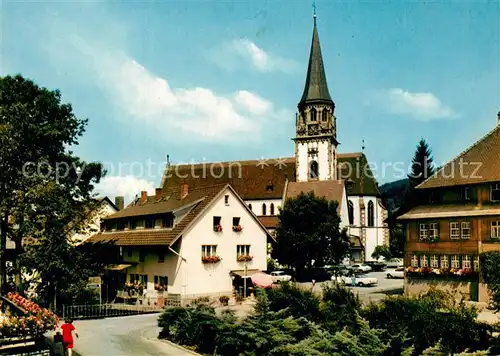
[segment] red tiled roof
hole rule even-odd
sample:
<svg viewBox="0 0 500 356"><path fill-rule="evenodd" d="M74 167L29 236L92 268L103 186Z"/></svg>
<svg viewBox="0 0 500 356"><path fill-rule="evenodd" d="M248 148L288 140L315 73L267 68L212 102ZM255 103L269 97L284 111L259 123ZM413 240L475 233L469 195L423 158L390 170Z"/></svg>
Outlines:
<svg viewBox="0 0 500 356"><path fill-rule="evenodd" d="M293 198L303 193L313 192L316 196L323 197L329 200L333 201L337 201L339 203L337 209L339 213L342 202L344 187L344 182L339 180L334 181L325 181L303 182L292 182L288 183L287 189L285 194L285 199Z"/></svg>
<svg viewBox="0 0 500 356"><path fill-rule="evenodd" d="M296 163L294 157L272 159L203 163L190 165L174 165L170 166L163 179L162 185L164 189L177 187L184 183L194 188L223 183L229 183L243 199L282 199L286 181L295 182ZM376 181L370 170L365 156L361 153L338 154L339 174L341 179L349 179L352 183L347 188L347 195L380 195Z"/></svg>
<svg viewBox="0 0 500 356"><path fill-rule="evenodd" d="M185 199L186 205L194 203L191 209L173 229L149 229L99 233L86 240L91 243L98 242L108 242L113 241L118 246L134 246L157 245L171 245L184 231L188 226L205 208L227 185L219 185L212 187L207 187L203 189L204 194L198 202L195 202L193 196L189 197L192 193L189 193ZM151 210L147 207L148 203L142 206L144 210L153 211L148 214L158 213L158 210ZM124 213L128 210L135 212L135 207L131 206L123 210ZM192 194L199 200L200 194ZM149 205L155 206L155 203L151 201ZM124 214L119 217L125 217L130 215ZM172 190L170 193L175 194ZM115 213L111 218L116 216Z"/></svg>
<svg viewBox="0 0 500 356"><path fill-rule="evenodd" d="M278 224L278 217L276 216L258 216L259 219L264 226L268 229L276 229L276 228Z"/></svg>
<svg viewBox="0 0 500 356"><path fill-rule="evenodd" d="M422 183L416 187L419 189L434 188L440 187L463 185L500 181L500 125L495 128L463 152L449 162L441 169Z"/></svg>

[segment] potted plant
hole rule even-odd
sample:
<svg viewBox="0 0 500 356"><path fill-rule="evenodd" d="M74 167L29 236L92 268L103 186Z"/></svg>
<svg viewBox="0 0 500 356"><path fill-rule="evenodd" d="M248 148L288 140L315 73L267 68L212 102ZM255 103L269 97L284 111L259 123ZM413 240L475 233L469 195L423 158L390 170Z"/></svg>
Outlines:
<svg viewBox="0 0 500 356"><path fill-rule="evenodd" d="M221 261L221 258L218 256L203 256L202 259L202 263L207 264L212 264L217 263Z"/></svg>
<svg viewBox="0 0 500 356"><path fill-rule="evenodd" d="M232 226L232 230L236 232L238 232L242 231L242 226L240 225L235 225L237 226Z"/></svg>
<svg viewBox="0 0 500 356"><path fill-rule="evenodd" d="M218 224L219 225L214 225L213 229L215 233L216 232L222 232L222 225Z"/></svg>
<svg viewBox="0 0 500 356"><path fill-rule="evenodd" d="M253 256L249 255L241 255L237 256L237 261L240 262L248 262L253 260Z"/></svg>

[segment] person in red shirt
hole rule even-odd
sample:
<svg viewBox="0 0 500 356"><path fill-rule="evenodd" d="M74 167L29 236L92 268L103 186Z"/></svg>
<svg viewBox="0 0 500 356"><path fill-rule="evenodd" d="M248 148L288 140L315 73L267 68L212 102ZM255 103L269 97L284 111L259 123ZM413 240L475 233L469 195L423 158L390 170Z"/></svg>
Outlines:
<svg viewBox="0 0 500 356"><path fill-rule="evenodd" d="M72 332L73 334L73 331L78 339L78 334L76 333L76 329L72 323L73 322L71 319L67 319L63 325L61 326L63 342L66 352L68 356L72 356L73 342L73 337Z"/></svg>

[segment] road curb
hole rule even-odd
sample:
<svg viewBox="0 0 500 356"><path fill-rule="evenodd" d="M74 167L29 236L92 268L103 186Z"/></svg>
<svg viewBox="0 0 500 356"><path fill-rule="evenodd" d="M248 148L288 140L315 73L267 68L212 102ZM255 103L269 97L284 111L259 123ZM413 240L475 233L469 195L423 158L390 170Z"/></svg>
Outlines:
<svg viewBox="0 0 500 356"><path fill-rule="evenodd" d="M167 344L180 350L181 351L197 356L201 356L201 354L199 354L180 345L174 343L165 339L157 339Z"/></svg>

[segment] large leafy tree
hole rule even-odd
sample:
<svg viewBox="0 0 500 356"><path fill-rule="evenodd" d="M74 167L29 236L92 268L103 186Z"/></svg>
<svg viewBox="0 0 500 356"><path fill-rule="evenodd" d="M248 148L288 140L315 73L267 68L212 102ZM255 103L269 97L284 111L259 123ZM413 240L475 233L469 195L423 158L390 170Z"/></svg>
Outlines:
<svg viewBox="0 0 500 356"><path fill-rule="evenodd" d="M330 201L323 197L317 197L311 192L301 194L295 198L291 198L286 201L278 216L279 221L276 232L277 243L272 252L274 258L278 260L280 264L285 264L294 268L299 272L313 264L320 265L339 262L349 252L350 244L345 230L341 231L340 226L341 220L337 212L338 202Z"/></svg>
<svg viewBox="0 0 500 356"><path fill-rule="evenodd" d="M101 163L88 163L75 156L70 148L78 143L78 139L84 132L88 120L76 118L70 104L62 103L59 90L52 91L41 87L20 75L0 77L0 220L1 236L0 243L2 255L0 266L2 287L5 292L6 284L6 265L5 261L6 241L8 236L14 240L16 247L14 266L17 284L19 285L22 267L18 257L22 256L24 267L38 272L41 277L41 291L48 290L47 297L55 297L56 290L55 281L66 281L71 269L76 261L81 261L82 255L73 255L77 251L69 240L69 233L77 230L84 221L84 217L94 208L93 189L104 174ZM58 268L66 271L63 273L51 273Z"/></svg>

